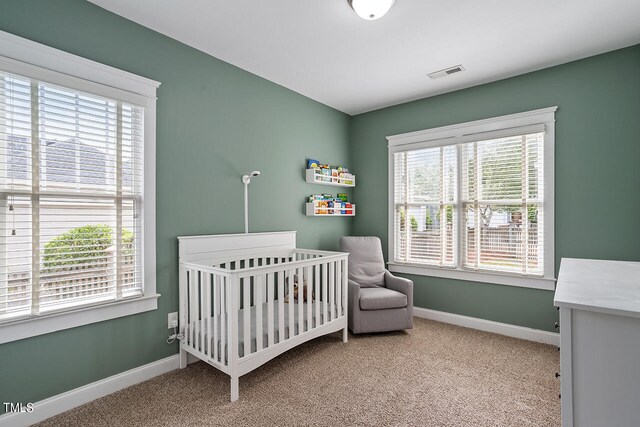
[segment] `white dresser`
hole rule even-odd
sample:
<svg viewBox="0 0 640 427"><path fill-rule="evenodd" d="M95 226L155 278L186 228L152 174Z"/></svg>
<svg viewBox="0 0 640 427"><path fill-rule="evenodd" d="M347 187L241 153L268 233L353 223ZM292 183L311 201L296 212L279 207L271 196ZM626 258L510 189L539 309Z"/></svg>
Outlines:
<svg viewBox="0 0 640 427"><path fill-rule="evenodd" d="M560 365L562 426L590 427L640 426L640 263L631 262L576 259L562 259L554 300L554 305L560 308Z"/></svg>

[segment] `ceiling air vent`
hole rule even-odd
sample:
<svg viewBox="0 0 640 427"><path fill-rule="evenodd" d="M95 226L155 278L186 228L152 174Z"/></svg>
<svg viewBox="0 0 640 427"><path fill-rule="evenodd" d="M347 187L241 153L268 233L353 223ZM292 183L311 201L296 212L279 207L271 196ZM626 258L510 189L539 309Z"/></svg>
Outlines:
<svg viewBox="0 0 640 427"><path fill-rule="evenodd" d="M465 69L462 65L458 65L445 69L441 70L428 74L428 76L432 79L437 79L453 74L464 71Z"/></svg>

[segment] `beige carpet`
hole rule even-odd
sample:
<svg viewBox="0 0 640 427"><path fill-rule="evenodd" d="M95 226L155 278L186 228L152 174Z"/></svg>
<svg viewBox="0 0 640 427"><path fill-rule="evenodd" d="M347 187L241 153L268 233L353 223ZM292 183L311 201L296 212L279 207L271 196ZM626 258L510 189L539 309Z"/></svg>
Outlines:
<svg viewBox="0 0 640 427"><path fill-rule="evenodd" d="M560 368L557 348L417 318L413 331L349 337L349 342L343 345L339 334L319 338L293 349L240 379L240 400L232 405L229 401L229 378L203 362L190 365L187 369L174 371L100 399L45 421L41 426L167 426L328 425L513 426L560 426L559 382L553 375Z"/></svg>

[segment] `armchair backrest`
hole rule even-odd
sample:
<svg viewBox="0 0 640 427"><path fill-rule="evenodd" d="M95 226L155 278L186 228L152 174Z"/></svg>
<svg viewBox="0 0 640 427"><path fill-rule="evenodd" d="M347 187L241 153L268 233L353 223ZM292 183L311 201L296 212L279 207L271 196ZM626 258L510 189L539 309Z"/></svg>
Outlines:
<svg viewBox="0 0 640 427"><path fill-rule="evenodd" d="M348 277L362 287L381 286L385 286L385 264L383 255L381 242L379 238L374 236L345 236L340 238L340 250L349 253L348 266Z"/></svg>

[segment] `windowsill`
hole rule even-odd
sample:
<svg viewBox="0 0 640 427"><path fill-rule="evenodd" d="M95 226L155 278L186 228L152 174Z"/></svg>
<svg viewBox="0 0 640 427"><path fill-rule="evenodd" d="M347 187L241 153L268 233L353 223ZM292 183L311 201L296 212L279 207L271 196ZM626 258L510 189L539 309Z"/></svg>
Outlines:
<svg viewBox="0 0 640 427"><path fill-rule="evenodd" d="M522 276L493 272L475 271L470 271L455 269L432 267L422 265L395 263L389 262L388 267L389 271L393 272L445 278L504 285L554 291L555 287L555 279L544 278L540 277Z"/></svg>
<svg viewBox="0 0 640 427"><path fill-rule="evenodd" d="M55 312L31 318L18 320L0 325L0 344L67 329L140 313L157 309L157 300L161 294L148 295L109 303L82 307L71 311Z"/></svg>

